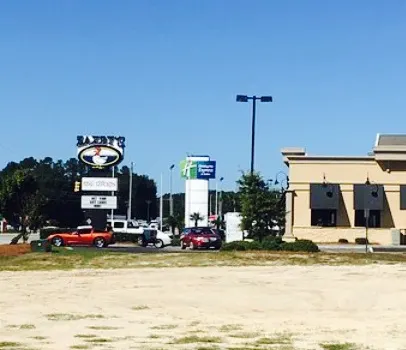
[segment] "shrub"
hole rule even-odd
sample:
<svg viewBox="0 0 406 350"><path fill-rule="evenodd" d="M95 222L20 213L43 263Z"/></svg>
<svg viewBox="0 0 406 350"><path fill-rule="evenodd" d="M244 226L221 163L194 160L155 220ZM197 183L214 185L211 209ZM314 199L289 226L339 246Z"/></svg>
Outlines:
<svg viewBox="0 0 406 350"><path fill-rule="evenodd" d="M40 239L47 239L47 237L53 234L62 233L72 232L76 229L66 228L47 228L45 229L41 229L40 232Z"/></svg>
<svg viewBox="0 0 406 350"><path fill-rule="evenodd" d="M228 251L239 251L254 250L255 248L260 249L260 245L259 242L254 242L256 241L251 242L247 241L234 241L232 242L223 244L221 250Z"/></svg>
<svg viewBox="0 0 406 350"><path fill-rule="evenodd" d="M369 243L367 239L363 237L358 237L360 238L356 238L355 241L356 244L364 245L368 243Z"/></svg>
<svg viewBox="0 0 406 350"><path fill-rule="evenodd" d="M172 240L172 241L171 245L174 246L180 246L180 240L179 236L174 236Z"/></svg>
<svg viewBox="0 0 406 350"><path fill-rule="evenodd" d="M283 242L282 238L278 236L267 236L269 237L265 237L261 244L263 250L269 250L271 251L280 250L281 245Z"/></svg>
<svg viewBox="0 0 406 350"><path fill-rule="evenodd" d="M340 238L338 241L338 243L346 244L349 243L347 239Z"/></svg>
<svg viewBox="0 0 406 350"><path fill-rule="evenodd" d="M294 242L285 242L281 244L280 249L280 250L284 251L303 252L319 252L319 248L318 247L315 243L310 240L298 240Z"/></svg>

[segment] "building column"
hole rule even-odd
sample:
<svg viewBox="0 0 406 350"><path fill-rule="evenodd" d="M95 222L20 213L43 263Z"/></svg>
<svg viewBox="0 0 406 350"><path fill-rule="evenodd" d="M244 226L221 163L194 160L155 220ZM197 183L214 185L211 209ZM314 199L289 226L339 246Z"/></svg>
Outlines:
<svg viewBox="0 0 406 350"><path fill-rule="evenodd" d="M293 196L294 192L291 190L287 190L285 193L285 232L283 238L287 241L294 240L293 231Z"/></svg>

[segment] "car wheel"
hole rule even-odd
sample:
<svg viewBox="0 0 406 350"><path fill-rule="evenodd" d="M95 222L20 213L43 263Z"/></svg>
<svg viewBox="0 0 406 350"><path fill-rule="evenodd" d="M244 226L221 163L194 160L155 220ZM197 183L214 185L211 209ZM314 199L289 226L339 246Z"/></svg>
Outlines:
<svg viewBox="0 0 406 350"><path fill-rule="evenodd" d="M163 248L164 246L164 244L162 240L161 239L157 239L155 243L154 244L155 247L158 248Z"/></svg>
<svg viewBox="0 0 406 350"><path fill-rule="evenodd" d="M190 242L189 248L192 250L195 250L196 248L196 247L193 242Z"/></svg>
<svg viewBox="0 0 406 350"><path fill-rule="evenodd" d="M63 239L59 236L57 236L52 239L52 244L57 247L60 247L64 245Z"/></svg>
<svg viewBox="0 0 406 350"><path fill-rule="evenodd" d="M94 246L98 247L96 248L101 248L105 246L106 242L103 237L99 237L95 238L94 242Z"/></svg>

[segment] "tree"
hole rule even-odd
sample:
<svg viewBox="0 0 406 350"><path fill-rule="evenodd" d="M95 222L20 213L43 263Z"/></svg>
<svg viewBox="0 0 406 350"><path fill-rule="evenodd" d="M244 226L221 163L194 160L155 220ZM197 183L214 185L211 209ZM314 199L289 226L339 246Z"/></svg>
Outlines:
<svg viewBox="0 0 406 350"><path fill-rule="evenodd" d="M2 212L8 220L18 224L21 228L21 234L15 237L12 241L15 245L21 237L25 242L27 239L27 228L36 229L43 223L42 209L46 203L46 199L40 192L38 183L34 176L33 169L22 169L14 168L14 172L9 172L5 175L1 177L0 188L0 207Z"/></svg>
<svg viewBox="0 0 406 350"><path fill-rule="evenodd" d="M264 237L274 234L273 228L276 226L281 216L283 216L283 208L280 203L279 192L272 190L269 184L265 182L259 173L243 173L241 178L238 180L239 190L239 195L241 203L241 212L242 218L241 229L248 231L248 237L257 239L261 242Z"/></svg>
<svg viewBox="0 0 406 350"><path fill-rule="evenodd" d="M195 225L196 228L198 226L198 222L204 219L204 217L199 214L201 213L196 212L190 215L190 220L194 221Z"/></svg>

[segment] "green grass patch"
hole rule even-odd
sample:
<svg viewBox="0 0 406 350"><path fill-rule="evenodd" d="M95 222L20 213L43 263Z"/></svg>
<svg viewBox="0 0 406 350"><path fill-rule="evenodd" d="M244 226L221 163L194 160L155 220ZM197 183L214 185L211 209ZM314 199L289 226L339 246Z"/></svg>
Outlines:
<svg viewBox="0 0 406 350"><path fill-rule="evenodd" d="M83 344L78 344L80 345L74 345L70 346L70 349L91 349L91 346Z"/></svg>
<svg viewBox="0 0 406 350"><path fill-rule="evenodd" d="M257 332L239 332L241 333L236 333L228 335L230 337L235 338L239 338L246 339L255 338L261 335Z"/></svg>
<svg viewBox="0 0 406 350"><path fill-rule="evenodd" d="M356 344L352 343L321 343L323 344L319 344L322 349L327 350L356 350L357 348Z"/></svg>
<svg viewBox="0 0 406 350"><path fill-rule="evenodd" d="M78 334L74 336L76 337L75 338L89 339L93 338L97 338L97 335L89 334Z"/></svg>
<svg viewBox="0 0 406 350"><path fill-rule="evenodd" d="M84 341L88 343L97 344L101 344L113 342L113 340L106 338L92 338L90 339L85 339Z"/></svg>
<svg viewBox="0 0 406 350"><path fill-rule="evenodd" d="M276 335L272 337L265 337L261 338L256 341L256 344L261 345L274 345L291 344L292 342L291 336L290 335L286 335L280 334L282 335Z"/></svg>
<svg viewBox="0 0 406 350"><path fill-rule="evenodd" d="M355 253L314 253L259 251L238 251L211 253L176 253L154 254L141 254L114 252L102 249L84 248L76 248L69 250L60 247L51 253L32 253L16 256L0 256L0 271L61 270L100 268L110 269L115 268L188 267L227 266L270 266L293 265L331 265L335 266L344 265L391 264L406 263L406 254L398 253L379 253L375 254Z"/></svg>
<svg viewBox="0 0 406 350"><path fill-rule="evenodd" d="M48 337L42 336L33 336L29 338L37 340L42 341L48 339Z"/></svg>
<svg viewBox="0 0 406 350"><path fill-rule="evenodd" d="M175 329L179 326L175 324L165 324L163 325L155 326L151 327L151 329L158 330L170 330Z"/></svg>
<svg viewBox="0 0 406 350"><path fill-rule="evenodd" d="M203 343L221 343L222 341L220 337L202 336L193 335L191 336L187 336L172 340L174 341L169 344L184 344Z"/></svg>
<svg viewBox="0 0 406 350"><path fill-rule="evenodd" d="M55 313L51 314L47 314L46 316L48 320L53 321L73 321L85 319L99 319L104 318L104 316L100 314L87 314L83 315L77 314L68 314L58 313Z"/></svg>
<svg viewBox="0 0 406 350"><path fill-rule="evenodd" d="M225 324L227 325L222 325L219 329L220 332L226 332L239 331L243 328L242 325L234 324Z"/></svg>
<svg viewBox="0 0 406 350"><path fill-rule="evenodd" d="M8 349L24 347L25 346L21 343L8 341L1 341L0 344L0 349Z"/></svg>
<svg viewBox="0 0 406 350"><path fill-rule="evenodd" d="M94 330L116 330L120 329L120 327L106 326L89 326L86 328Z"/></svg>
<svg viewBox="0 0 406 350"><path fill-rule="evenodd" d="M19 325L8 325L7 328L18 329L25 330L29 330L37 328L34 326L36 325L30 324L23 324Z"/></svg>
<svg viewBox="0 0 406 350"><path fill-rule="evenodd" d="M138 311L145 310L149 309L149 307L145 305L139 305L137 306L133 306L131 309L134 311Z"/></svg>

